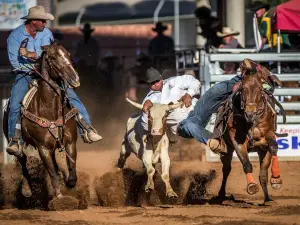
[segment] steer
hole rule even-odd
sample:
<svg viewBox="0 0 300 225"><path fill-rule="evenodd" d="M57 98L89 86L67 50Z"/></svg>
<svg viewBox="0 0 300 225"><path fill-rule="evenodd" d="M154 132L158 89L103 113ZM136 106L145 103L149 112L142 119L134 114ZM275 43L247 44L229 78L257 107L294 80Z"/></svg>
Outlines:
<svg viewBox="0 0 300 225"><path fill-rule="evenodd" d="M155 165L160 159L162 166L162 172L161 176L166 186L166 194L169 199L175 199L178 197L172 188L170 184L169 174L170 160L168 152L169 142L166 132L166 120L169 113L171 110L181 107L182 102L170 105L153 103L151 107L145 110L148 117L148 132L143 127L141 121L141 116L140 114L132 116L128 119L125 136L123 140L119 159L118 160L118 168L123 168L126 160L132 152L140 159L142 160L145 167L146 167L148 178L145 188L146 194L154 190L154 186L153 177L155 173ZM129 99L125 99L130 103L141 110L143 105L133 102Z"/></svg>

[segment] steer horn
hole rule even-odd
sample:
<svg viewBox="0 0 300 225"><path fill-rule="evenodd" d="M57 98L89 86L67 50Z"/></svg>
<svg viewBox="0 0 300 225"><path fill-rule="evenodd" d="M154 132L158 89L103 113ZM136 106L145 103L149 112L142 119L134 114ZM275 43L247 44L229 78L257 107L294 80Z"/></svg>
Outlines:
<svg viewBox="0 0 300 225"><path fill-rule="evenodd" d="M167 110L172 110L180 107L181 105L182 107L183 102L182 101L175 104L169 105L168 104L169 109Z"/></svg>
<svg viewBox="0 0 300 225"><path fill-rule="evenodd" d="M143 105L132 101L130 99L126 98L127 101L131 104L139 109L143 110L141 109L143 109Z"/></svg>

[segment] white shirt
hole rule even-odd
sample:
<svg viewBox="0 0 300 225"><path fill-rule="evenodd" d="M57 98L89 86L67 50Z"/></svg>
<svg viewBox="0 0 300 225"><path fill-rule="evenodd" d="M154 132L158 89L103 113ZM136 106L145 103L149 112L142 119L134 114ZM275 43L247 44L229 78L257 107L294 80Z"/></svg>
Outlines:
<svg viewBox="0 0 300 225"><path fill-rule="evenodd" d="M193 97L200 94L200 90L201 84L197 79L190 75L184 75L172 77L163 81L163 86L162 91L150 91L144 99L143 104L146 100L150 100L153 103L168 104L171 102L176 103L181 97L187 93L193 98L191 107L186 108L184 105L182 108L178 108L172 111L169 115L167 119L168 124L176 125L187 117L190 111L192 111L197 101L197 99ZM147 115L143 112L142 119L142 123L145 130L149 129L147 124L148 120Z"/></svg>

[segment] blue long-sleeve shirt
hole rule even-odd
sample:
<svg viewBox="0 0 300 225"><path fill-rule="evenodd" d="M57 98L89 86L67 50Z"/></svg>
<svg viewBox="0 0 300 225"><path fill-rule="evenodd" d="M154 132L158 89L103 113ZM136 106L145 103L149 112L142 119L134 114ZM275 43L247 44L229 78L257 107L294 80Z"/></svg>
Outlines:
<svg viewBox="0 0 300 225"><path fill-rule="evenodd" d="M27 33L25 29L25 25L23 24L18 27L11 32L7 40L7 47L9 60L11 64L14 69L21 68L17 70L20 71L29 72L31 67L35 62L19 55L19 51L20 45L23 40L27 38L29 39L26 49L31 52L36 52L38 56L41 56L42 52L41 46L50 45L53 40L54 40L52 32L47 28L46 28L41 32L37 32L36 36L37 37L33 38Z"/></svg>

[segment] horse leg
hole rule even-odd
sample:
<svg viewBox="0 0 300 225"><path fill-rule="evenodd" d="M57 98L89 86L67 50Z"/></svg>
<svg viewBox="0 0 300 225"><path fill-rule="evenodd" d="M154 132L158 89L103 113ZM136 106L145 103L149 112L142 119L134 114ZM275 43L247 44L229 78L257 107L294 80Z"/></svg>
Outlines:
<svg viewBox="0 0 300 225"><path fill-rule="evenodd" d="M30 185L30 176L26 165L27 159L27 158L26 154L22 154L24 155L20 158L18 158L18 160L21 166L22 170L22 186L21 193L26 197L31 197L32 195L32 193Z"/></svg>
<svg viewBox="0 0 300 225"><path fill-rule="evenodd" d="M259 158L260 164L260 172L259 177L261 186L264 193L264 202L268 202L273 200L269 197L267 185L268 181L268 169L270 165L271 161L271 155L269 151L258 151Z"/></svg>
<svg viewBox="0 0 300 225"><path fill-rule="evenodd" d="M233 154L233 149L228 147L228 152L223 154L221 154L220 159L222 163L223 167L222 169L223 175L221 187L218 193L218 198L222 200L224 200L226 196L226 185L228 177L231 171L231 166Z"/></svg>
<svg viewBox="0 0 300 225"><path fill-rule="evenodd" d="M43 146L39 146L38 148L40 156L44 164L44 165L50 176L52 185L55 193L55 196L59 198L62 197L61 191L60 190L59 177L56 171L56 169L53 161L52 156L49 150Z"/></svg>
<svg viewBox="0 0 300 225"><path fill-rule="evenodd" d="M68 157L67 155L67 159L68 171L69 175L67 180L66 183L67 187L71 188L75 187L76 183L77 183L77 179L76 164L77 156L76 141L72 142L74 143L69 144L66 146L66 150L69 155Z"/></svg>
<svg viewBox="0 0 300 225"><path fill-rule="evenodd" d="M272 137L267 139L269 147L270 152L272 157L272 161L271 172L272 174L270 182L273 189L278 189L281 187L282 181L280 174L279 163L277 154L278 150L278 142L277 144L275 137L275 133Z"/></svg>
<svg viewBox="0 0 300 225"><path fill-rule="evenodd" d="M234 137L235 134L231 132L230 133L230 137L236 151L237 155L243 166L243 169L246 175L247 181L247 190L248 194L252 195L258 192L259 191L259 187L257 183L254 180L252 172L253 172L253 168L251 162L250 162L247 149L248 143L247 139L245 140L243 144L238 144Z"/></svg>

